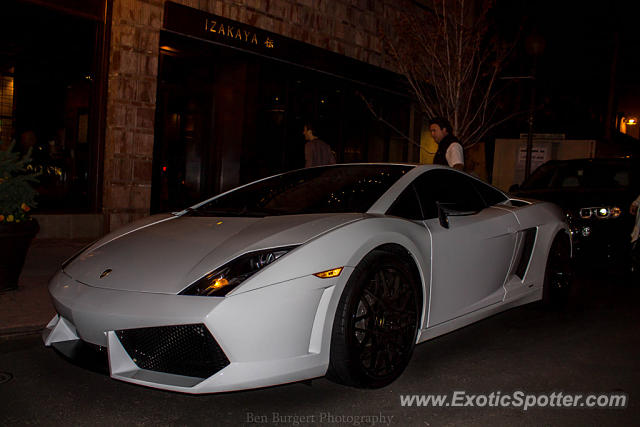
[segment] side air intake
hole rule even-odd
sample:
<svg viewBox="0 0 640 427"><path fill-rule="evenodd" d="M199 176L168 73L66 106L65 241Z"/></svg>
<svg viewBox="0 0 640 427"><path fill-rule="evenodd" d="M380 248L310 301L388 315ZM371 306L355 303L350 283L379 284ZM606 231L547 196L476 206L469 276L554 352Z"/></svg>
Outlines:
<svg viewBox="0 0 640 427"><path fill-rule="evenodd" d="M521 279L523 279L528 267L532 254L536 238L537 232L537 228L530 228L525 230L521 231L522 235L522 242L520 246L520 251L516 268L514 273Z"/></svg>

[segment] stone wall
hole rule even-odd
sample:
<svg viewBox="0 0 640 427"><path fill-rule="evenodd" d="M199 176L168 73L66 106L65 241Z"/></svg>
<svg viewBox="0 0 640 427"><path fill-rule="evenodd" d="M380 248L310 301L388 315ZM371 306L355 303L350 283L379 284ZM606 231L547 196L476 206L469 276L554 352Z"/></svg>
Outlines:
<svg viewBox="0 0 640 427"><path fill-rule="evenodd" d="M110 62L108 78L107 117L105 140L104 186L103 209L108 229L112 230L141 217L148 215L150 202L153 147L160 31L162 20L163 0L113 0L110 52Z"/></svg>
<svg viewBox="0 0 640 427"><path fill-rule="evenodd" d="M107 230L112 230L148 214L150 204L160 29L163 21L164 0L113 0L105 144L103 211ZM392 69L392 62L383 54L383 46L379 34L390 29L389 17L394 9L394 0L180 0L176 2L292 38L375 65Z"/></svg>

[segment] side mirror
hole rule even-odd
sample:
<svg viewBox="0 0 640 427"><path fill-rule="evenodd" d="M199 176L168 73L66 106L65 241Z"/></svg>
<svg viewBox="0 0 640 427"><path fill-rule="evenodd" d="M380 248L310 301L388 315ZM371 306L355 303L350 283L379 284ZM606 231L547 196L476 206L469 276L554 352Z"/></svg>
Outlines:
<svg viewBox="0 0 640 427"><path fill-rule="evenodd" d="M449 216L467 216L476 214L483 209L472 211L455 209L461 207L451 203L443 203L436 201L437 208L439 221L441 226L448 229L450 227L449 220Z"/></svg>
<svg viewBox="0 0 640 427"><path fill-rule="evenodd" d="M438 214L439 221L440 225L444 228L449 228L448 212L447 210L440 202L436 201L436 203Z"/></svg>
<svg viewBox="0 0 640 427"><path fill-rule="evenodd" d="M520 185L518 184L514 184L509 187L509 191L510 193L518 191L520 189Z"/></svg>

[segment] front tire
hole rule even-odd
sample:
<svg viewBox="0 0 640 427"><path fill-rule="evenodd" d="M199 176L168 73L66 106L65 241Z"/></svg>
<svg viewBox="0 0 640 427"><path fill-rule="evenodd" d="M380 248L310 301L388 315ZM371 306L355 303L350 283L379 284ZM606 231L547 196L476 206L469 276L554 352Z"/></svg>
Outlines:
<svg viewBox="0 0 640 427"><path fill-rule="evenodd" d="M365 257L352 273L339 302L333 326L329 369L327 375L332 381L361 388L377 388L385 386L392 382L402 374L410 359L415 345L422 308L422 295L417 279L411 269L410 264L395 254L380 250L374 250Z"/></svg>

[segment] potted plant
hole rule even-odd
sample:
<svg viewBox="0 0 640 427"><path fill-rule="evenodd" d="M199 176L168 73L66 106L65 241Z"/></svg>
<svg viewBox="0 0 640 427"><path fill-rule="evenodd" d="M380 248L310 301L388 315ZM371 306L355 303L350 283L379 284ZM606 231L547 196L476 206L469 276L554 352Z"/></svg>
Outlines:
<svg viewBox="0 0 640 427"><path fill-rule="evenodd" d="M0 292L17 288L19 275L22 269L30 242L40 229L36 220L30 216L31 209L36 206L35 199L37 193L33 186L37 181L36 174L29 165L31 149L24 155L13 151L14 142L5 150L0 150Z"/></svg>

